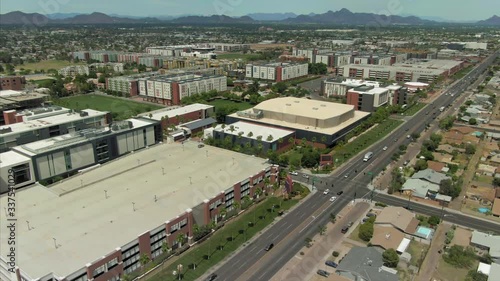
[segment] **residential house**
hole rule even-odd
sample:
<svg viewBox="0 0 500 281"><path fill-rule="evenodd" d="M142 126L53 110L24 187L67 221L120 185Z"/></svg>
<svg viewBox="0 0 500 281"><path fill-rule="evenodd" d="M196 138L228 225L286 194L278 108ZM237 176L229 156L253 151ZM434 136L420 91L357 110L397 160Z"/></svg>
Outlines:
<svg viewBox="0 0 500 281"><path fill-rule="evenodd" d="M405 233L414 234L418 226L419 222L415 217L415 214L401 207L387 206L389 207L384 208L381 213L377 216L375 221L375 225L386 226L391 226Z"/></svg>
<svg viewBox="0 0 500 281"><path fill-rule="evenodd" d="M479 164L477 170L476 168L476 173L479 173L483 175L489 176L491 177L495 175L497 168L497 167L485 164Z"/></svg>
<svg viewBox="0 0 500 281"><path fill-rule="evenodd" d="M444 172L442 171L446 168L446 164L444 163L433 161L429 161L431 160L427 161L428 167L428 169L431 169L436 172Z"/></svg>
<svg viewBox="0 0 500 281"><path fill-rule="evenodd" d="M492 212L493 216L500 217L500 198L495 198L493 202Z"/></svg>
<svg viewBox="0 0 500 281"><path fill-rule="evenodd" d="M488 234L474 230L471 238L470 245L477 248L488 251L491 257L498 263L500 258L500 236Z"/></svg>
<svg viewBox="0 0 500 281"><path fill-rule="evenodd" d="M444 153L433 152L432 154L434 158L434 161L440 162L448 164L457 164L452 161L453 157L454 156Z"/></svg>
<svg viewBox="0 0 500 281"><path fill-rule="evenodd" d="M345 277L351 280L362 281L398 281L399 279L396 270L388 268L383 265L382 253L376 247L354 247L349 252L342 260L336 269L336 273L340 276Z"/></svg>
<svg viewBox="0 0 500 281"><path fill-rule="evenodd" d="M374 225L374 233L372 238L370 242L373 246L377 246L385 250L390 248L397 249L405 237L405 234L392 226L378 225Z"/></svg>
<svg viewBox="0 0 500 281"><path fill-rule="evenodd" d="M453 151L458 151L460 153L464 153L465 151L465 149L452 146L448 144L441 144L443 145L439 145L436 151L443 152L445 152L452 155Z"/></svg>

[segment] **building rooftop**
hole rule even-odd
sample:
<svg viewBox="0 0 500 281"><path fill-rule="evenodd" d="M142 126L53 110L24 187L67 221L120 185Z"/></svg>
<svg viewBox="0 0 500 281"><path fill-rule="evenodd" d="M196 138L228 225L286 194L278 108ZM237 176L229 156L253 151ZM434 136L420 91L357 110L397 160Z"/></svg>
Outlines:
<svg viewBox="0 0 500 281"><path fill-rule="evenodd" d="M488 280L489 281L500 281L500 264L494 263L492 263L490 269Z"/></svg>
<svg viewBox="0 0 500 281"><path fill-rule="evenodd" d="M471 241L471 243L484 246L489 248L489 254L494 258L500 258L500 236L488 234L474 230L472 234Z"/></svg>
<svg viewBox="0 0 500 281"><path fill-rule="evenodd" d="M391 248L396 250L405 236L405 234L399 230L391 226L387 226L375 225L374 228L374 233L372 238L370 242L373 245L382 247L384 249L389 249Z"/></svg>
<svg viewBox="0 0 500 281"><path fill-rule="evenodd" d="M402 231L406 233L412 234L415 232L419 222L415 217L414 213L411 212L401 207L396 207L390 206L383 209L381 213L377 217L375 223L378 224L389 224Z"/></svg>
<svg viewBox="0 0 500 281"><path fill-rule="evenodd" d="M357 280L357 275L364 280L377 281L395 281L399 280L397 274L390 272L391 270L383 266L382 253L373 247L353 247L349 252L342 260L336 270L344 275L349 275L350 280Z"/></svg>
<svg viewBox="0 0 500 281"><path fill-rule="evenodd" d="M51 111L36 111L36 109L18 112L26 115L22 118L26 121L22 122L0 126L0 130L10 128L0 135L3 137L13 134L18 134L35 130L46 127L48 127L94 117L103 117L108 113L90 109L80 110L83 114L64 108L59 107ZM45 116L40 118L36 115Z"/></svg>
<svg viewBox="0 0 500 281"><path fill-rule="evenodd" d="M288 142L287 137L294 133L293 131L270 127L256 124L239 121L225 126L224 130L220 124L213 130L218 131L224 131L225 134L229 134L237 136L240 134L246 138L257 140L260 137L262 137L262 142L270 143L281 138ZM273 141L268 141L267 139L270 134L273 138ZM248 132L252 132L252 136L248 137Z"/></svg>
<svg viewBox="0 0 500 281"><path fill-rule="evenodd" d="M193 121L181 124L181 127L183 127L193 130L217 123L217 120L211 117L208 118L200 119Z"/></svg>
<svg viewBox="0 0 500 281"><path fill-rule="evenodd" d="M196 104L187 105L182 107L170 107L154 111L141 114L141 116L149 116L149 114L153 114L152 115L151 119L155 120L160 121L162 117L168 116L168 118L171 118L193 112L201 110L206 110L212 108L214 108L214 106L203 104L196 103Z"/></svg>
<svg viewBox="0 0 500 281"><path fill-rule="evenodd" d="M385 88L374 88L370 86L364 85L350 90L351 92L355 92L363 94L372 95L381 94L387 92L388 92L389 89Z"/></svg>
<svg viewBox="0 0 500 281"><path fill-rule="evenodd" d="M21 226L17 229L18 245L17 263L33 280L52 271L59 276L65 276L83 267L86 263L94 261L137 238L140 234L153 229L191 208L211 198L235 184L269 167L265 160L209 146L199 149L197 141L171 144L160 144L134 153L63 181L48 188L38 185L16 191L17 207L17 218L19 222L29 221L31 230ZM6 246L6 231L0 232L0 243ZM0 221L3 226L6 222L5 211L0 213ZM5 206L8 197L3 194L0 198L0 204ZM6 247L1 247L0 253L4 258L7 253ZM53 237L59 247L55 249ZM103 190L107 190L107 199Z"/></svg>
<svg viewBox="0 0 500 281"><path fill-rule="evenodd" d="M436 184L440 184L442 180L451 179L450 177L443 174L435 171L431 169L426 169L420 171L416 173L412 176L412 179L421 179Z"/></svg>
<svg viewBox="0 0 500 281"><path fill-rule="evenodd" d="M420 179L409 178L404 184L401 190L406 191L412 191L412 196L421 197L419 198L424 198L426 197L428 192L430 191L434 192L438 192L440 188L438 184L436 184Z"/></svg>
<svg viewBox="0 0 500 281"><path fill-rule="evenodd" d="M31 159L27 157L13 151L8 151L0 154L0 166L10 167L10 166L26 161L27 163Z"/></svg>

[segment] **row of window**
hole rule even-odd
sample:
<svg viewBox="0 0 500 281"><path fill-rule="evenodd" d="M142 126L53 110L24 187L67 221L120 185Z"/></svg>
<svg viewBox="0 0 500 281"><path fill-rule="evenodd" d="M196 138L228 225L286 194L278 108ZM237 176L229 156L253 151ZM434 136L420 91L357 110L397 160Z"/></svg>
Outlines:
<svg viewBox="0 0 500 281"><path fill-rule="evenodd" d="M115 258L100 266L93 270L93 278L95 278L103 274L118 265L118 259L116 256Z"/></svg>
<svg viewBox="0 0 500 281"><path fill-rule="evenodd" d="M184 218L184 219L178 222L177 223L170 226L170 233L172 233L180 229L187 224L187 218Z"/></svg>
<svg viewBox="0 0 500 281"><path fill-rule="evenodd" d="M137 245L122 252L123 260L125 260L130 257L139 253L139 246L137 243Z"/></svg>

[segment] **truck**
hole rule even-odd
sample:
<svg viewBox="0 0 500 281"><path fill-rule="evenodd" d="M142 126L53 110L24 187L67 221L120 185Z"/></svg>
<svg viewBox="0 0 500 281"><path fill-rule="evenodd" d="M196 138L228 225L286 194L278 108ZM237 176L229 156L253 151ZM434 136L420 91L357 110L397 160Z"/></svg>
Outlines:
<svg viewBox="0 0 500 281"><path fill-rule="evenodd" d="M445 108L443 105L442 108L441 106L439 110L441 111L439 112L443 112Z"/></svg>
<svg viewBox="0 0 500 281"><path fill-rule="evenodd" d="M364 157L363 161L366 162L372 158L373 154L373 152L367 152Z"/></svg>

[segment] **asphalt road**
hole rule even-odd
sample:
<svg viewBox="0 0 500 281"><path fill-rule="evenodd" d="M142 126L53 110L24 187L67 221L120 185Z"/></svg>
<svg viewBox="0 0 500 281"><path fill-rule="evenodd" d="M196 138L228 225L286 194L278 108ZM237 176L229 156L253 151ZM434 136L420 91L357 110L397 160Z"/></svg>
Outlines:
<svg viewBox="0 0 500 281"><path fill-rule="evenodd" d="M355 157L330 177L318 178L314 185L320 191L329 189L331 194L325 195L321 192L316 193L304 203L282 218L275 225L271 227L260 237L242 251L236 254L217 270L218 280L269 280L303 247L305 238L314 235L318 230L318 226L324 224L328 221L330 212L337 213L354 198L364 197L369 199L372 194L367 187L371 179L390 163L392 154L396 152L400 144L411 142L405 137L414 132L420 132L440 114L439 108L443 106L447 107L477 78L494 59L490 57L463 78L449 86L445 92L451 95L443 94L384 139L370 147L374 157L368 161L363 161L364 155L359 155ZM500 232L500 226L486 221L448 212L412 202L411 207L417 212L428 215L435 215L442 216L444 220L487 232ZM375 193L375 200L397 206L406 206L408 201L385 195ZM329 202L330 197L341 190L345 192L334 202ZM274 243L274 248L267 252L263 249L270 243ZM304 175L294 176L294 180L307 181ZM381 148L385 146L389 148L385 151ZM272 262L263 263L264 259Z"/></svg>

